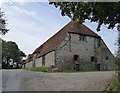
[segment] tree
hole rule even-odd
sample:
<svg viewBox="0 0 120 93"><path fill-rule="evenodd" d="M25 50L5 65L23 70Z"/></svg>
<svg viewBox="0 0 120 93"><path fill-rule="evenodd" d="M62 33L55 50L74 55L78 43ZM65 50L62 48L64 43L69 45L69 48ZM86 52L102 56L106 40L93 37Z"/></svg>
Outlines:
<svg viewBox="0 0 120 93"><path fill-rule="evenodd" d="M5 34L10 30L6 29L6 23L7 25L6 20L4 17L4 14L1 9L0 7L0 33Z"/></svg>
<svg viewBox="0 0 120 93"><path fill-rule="evenodd" d="M21 51L20 50L18 47L18 46L15 42L9 41L8 42L4 41L3 40L2 47L2 60L3 58L2 63L2 67L5 68L9 68L9 62L11 59L15 62L20 63L21 59L21 57L25 57L26 56L25 53L24 53Z"/></svg>
<svg viewBox="0 0 120 93"><path fill-rule="evenodd" d="M118 2L86 2L87 1L85 0L85 2L53 2L49 2L49 4L53 4L55 7L60 9L61 11L61 15L63 16L67 16L73 20L74 20L80 24L84 22L85 22L86 19L90 20L92 22L97 22L98 24L97 31L101 31L100 30L102 24L108 25L108 29L113 29L115 26L116 25L119 23L120 23L120 1ZM52 0L48 0L50 1Z"/></svg>

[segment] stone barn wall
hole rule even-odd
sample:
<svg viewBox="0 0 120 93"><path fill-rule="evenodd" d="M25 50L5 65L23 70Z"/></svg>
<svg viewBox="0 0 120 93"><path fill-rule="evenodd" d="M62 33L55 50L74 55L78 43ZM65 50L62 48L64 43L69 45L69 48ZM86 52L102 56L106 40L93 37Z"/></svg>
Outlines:
<svg viewBox="0 0 120 93"><path fill-rule="evenodd" d="M34 58L37 56L35 55L34 54L33 61L26 63L26 68L29 67L42 67L40 66L50 67L52 65L60 69L75 69L75 66L74 55L78 55L78 61L80 70L112 70L116 67L113 61L114 59L114 57L110 51L107 47L103 40L99 37L85 36L73 33L68 33L66 37L62 42L56 49L56 50L49 53L39 58ZM83 36L84 38L84 39L82 38ZM99 68L98 66L99 64ZM84 40L81 40L82 39Z"/></svg>
<svg viewBox="0 0 120 93"><path fill-rule="evenodd" d="M53 51L45 55L45 67L50 67L51 65L55 65L55 54L54 53L56 52Z"/></svg>
<svg viewBox="0 0 120 93"><path fill-rule="evenodd" d="M104 67L107 66L107 70L110 66L111 68L111 63L113 62L112 57L113 59L113 56L106 46L102 45L101 39L99 38L88 36L86 36L86 40L84 41L80 41L80 36L82 35L69 33L63 41L56 50L55 54L56 56L56 67L60 69L74 69L75 65L74 61L73 60L74 58L73 57L74 55L78 55L79 56L78 58L80 66L80 69L83 70L92 70L96 69L96 64L99 63L101 64L100 68L102 71ZM110 59L109 60L109 64L107 60L106 62L106 59L101 56L107 57L105 56L108 55ZM99 44L99 43L103 46L106 51L103 51L100 45ZM94 61L91 60L91 57L94 57Z"/></svg>
<svg viewBox="0 0 120 93"><path fill-rule="evenodd" d="M41 66L50 67L51 65L55 65L55 56L54 58L55 54L54 53L56 52L53 51L49 53L44 56L43 56L39 58L35 58L34 56L33 60L25 64L26 69L27 68L32 67L43 67ZM44 60L45 62L44 64L43 59L44 58L46 59Z"/></svg>
<svg viewBox="0 0 120 93"><path fill-rule="evenodd" d="M41 58L37 58L35 61L35 67L42 67L42 56Z"/></svg>
<svg viewBox="0 0 120 93"><path fill-rule="evenodd" d="M103 40L101 40L102 49L101 47L102 54L100 55L102 55L101 58L102 59L101 62L101 69L104 70L115 70L116 66L114 61L114 57L111 53L109 49L107 47Z"/></svg>
<svg viewBox="0 0 120 93"><path fill-rule="evenodd" d="M33 67L33 63L32 62L34 61L31 61L25 64L26 69L27 68Z"/></svg>
<svg viewBox="0 0 120 93"><path fill-rule="evenodd" d="M75 65L73 61L73 57L74 55L78 55L79 56L78 60L79 58L80 69L93 69L95 68L94 63L91 62L91 56L94 56L94 42L95 38L94 37L86 36L86 41L80 41L80 35L78 34L70 34L72 33L68 34L66 38L64 40L59 46L56 51L56 67L60 68L61 69L71 69L71 68L73 69Z"/></svg>

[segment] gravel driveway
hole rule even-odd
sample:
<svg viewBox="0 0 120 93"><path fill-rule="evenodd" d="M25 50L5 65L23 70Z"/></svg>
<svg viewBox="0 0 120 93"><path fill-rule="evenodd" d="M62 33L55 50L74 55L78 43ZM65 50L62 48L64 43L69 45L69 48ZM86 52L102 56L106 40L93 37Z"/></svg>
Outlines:
<svg viewBox="0 0 120 93"><path fill-rule="evenodd" d="M112 76L116 73L112 71L96 72L88 72L70 73L50 73L36 72L21 70L3 70L2 73L2 87L3 91L101 91L105 89L105 88L112 78Z"/></svg>

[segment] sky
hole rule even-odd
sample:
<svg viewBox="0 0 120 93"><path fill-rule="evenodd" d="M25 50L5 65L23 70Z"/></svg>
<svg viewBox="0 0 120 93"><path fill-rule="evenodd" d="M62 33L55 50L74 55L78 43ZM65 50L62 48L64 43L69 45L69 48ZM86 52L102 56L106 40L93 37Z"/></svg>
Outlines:
<svg viewBox="0 0 120 93"><path fill-rule="evenodd" d="M29 54L33 53L33 51L47 40L68 23L70 22L70 20L66 15L65 17L61 16L60 10L51 5L50 6L48 2L14 2L11 0L7 0L7 2L0 2L0 6L5 15L8 24L7 27L9 30L9 31L6 35L2 36L1 34L1 37L3 40L16 42L20 49L22 51L27 54ZM117 31L116 29L110 30L111 29L107 29L107 27L103 25L100 32L98 32L96 31L97 23L92 23L87 20L86 21L84 24L96 33L101 36L103 40L104 40L108 47L111 51L114 54L117 49L117 45L116 47L115 44L117 41L117 35L118 37Z"/></svg>

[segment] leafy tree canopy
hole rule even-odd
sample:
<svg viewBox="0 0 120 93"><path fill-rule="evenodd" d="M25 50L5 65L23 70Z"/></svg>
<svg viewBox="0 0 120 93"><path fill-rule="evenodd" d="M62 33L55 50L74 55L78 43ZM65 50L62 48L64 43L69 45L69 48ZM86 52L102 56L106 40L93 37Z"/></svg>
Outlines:
<svg viewBox="0 0 120 93"><path fill-rule="evenodd" d="M19 63L21 61L21 57L25 57L26 56L25 53L24 53L21 51L20 50L18 47L18 46L15 42L9 41L3 41L2 44L2 56L3 62L2 60L3 64L7 63L8 64L10 59L13 59L13 61Z"/></svg>
<svg viewBox="0 0 120 93"><path fill-rule="evenodd" d="M90 20L92 22L98 22L97 32L98 30L99 32L102 24L103 24L107 25L108 29L113 29L115 26L116 25L120 23L120 1L118 2L49 2L49 4L53 4L55 7L60 9L61 11L61 15L63 16L67 16L73 20L74 20L79 23L81 23L85 22L86 19Z"/></svg>

